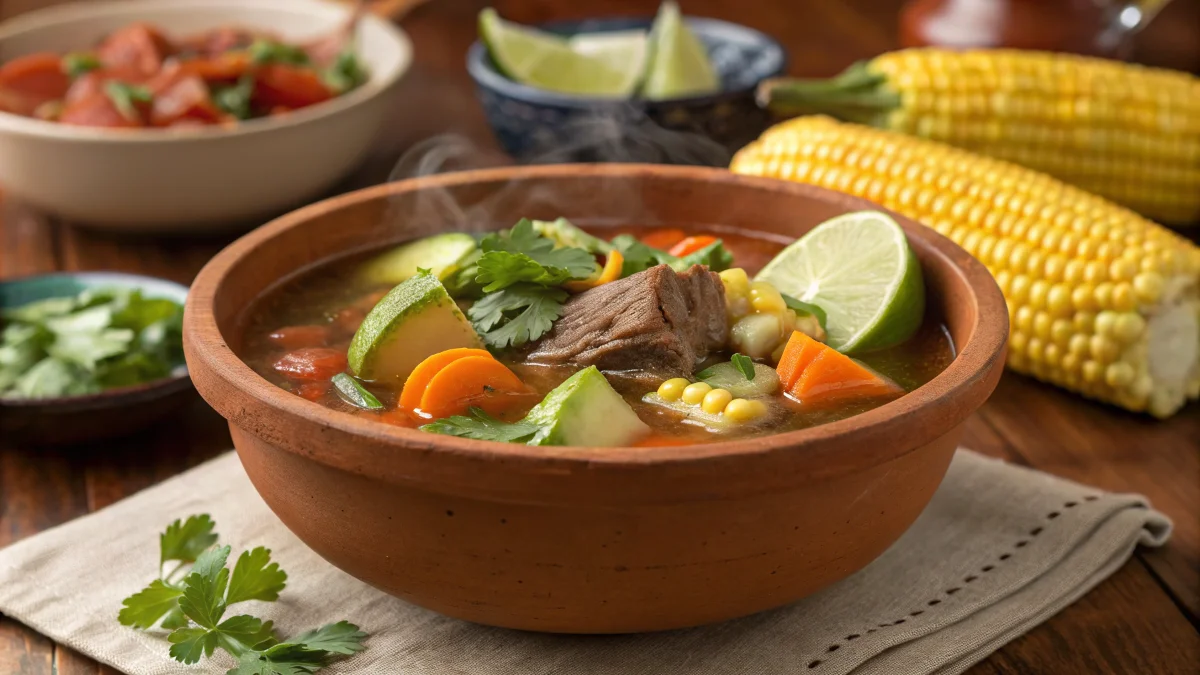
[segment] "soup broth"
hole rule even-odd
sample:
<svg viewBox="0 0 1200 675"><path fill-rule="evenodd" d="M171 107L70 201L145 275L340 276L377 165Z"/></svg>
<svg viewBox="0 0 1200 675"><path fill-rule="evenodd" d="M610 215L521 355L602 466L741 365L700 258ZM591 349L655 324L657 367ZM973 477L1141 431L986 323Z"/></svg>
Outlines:
<svg viewBox="0 0 1200 675"><path fill-rule="evenodd" d="M319 341L333 368L345 369L344 361L336 364L336 353L345 354L354 333L373 306L392 286L364 281L358 271L369 256L355 256L332 261L284 285L260 300L250 315L239 354L261 377L331 409L347 411L388 424L416 427L427 421L413 411L398 409L402 381L363 381L362 386L377 398L381 408L369 411L346 402L336 388L314 379L297 378L279 365L290 351ZM895 397L867 397L844 401L836 405L813 407L783 395L770 398L766 422L718 433L682 418L670 409L643 401L644 395L655 390L660 381L628 373L606 374L610 383L652 431L635 444L658 445L719 441L800 429L845 418L881 405ZM897 346L855 355L856 359L908 392L928 382L950 364L956 354L949 333L933 308L929 308L917 333ZM495 416L507 422L518 421L548 393L579 370L579 366L530 363L529 348L494 350L497 359L511 369L529 389L527 394ZM719 237L735 262L752 276L788 244L743 230L687 228L688 233ZM590 229L591 233L606 240L623 233L651 240L649 227ZM730 360L732 349L706 355L695 370Z"/></svg>

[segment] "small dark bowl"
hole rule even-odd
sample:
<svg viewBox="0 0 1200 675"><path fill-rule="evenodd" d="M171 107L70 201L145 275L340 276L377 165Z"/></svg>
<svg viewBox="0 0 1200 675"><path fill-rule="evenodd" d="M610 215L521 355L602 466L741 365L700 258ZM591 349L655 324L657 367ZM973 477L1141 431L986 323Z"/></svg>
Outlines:
<svg viewBox="0 0 1200 675"><path fill-rule="evenodd" d="M687 24L705 45L722 81L722 90L716 94L659 101L590 98L539 89L510 80L497 69L482 42L477 40L468 51L467 68L477 85L477 94L495 135L504 149L519 160L538 163L573 161L611 161L726 166L734 151L758 137L771 123L770 115L755 104L754 89L761 80L780 74L786 66L786 52L779 42L754 29L715 19L687 18ZM564 35L650 28L651 18L605 18L547 24L541 28ZM692 134L712 140L705 143Z"/></svg>
<svg viewBox="0 0 1200 675"><path fill-rule="evenodd" d="M36 445L60 445L107 439L129 434L153 423L177 410L195 394L185 365L180 364L170 376L150 383L107 390L96 394L45 399L23 400L0 399L0 439ZM169 298L183 304L189 288L173 282L151 277L111 272L88 272L38 275L0 282L0 309L12 308L46 298L76 295L89 288L139 288L149 296Z"/></svg>

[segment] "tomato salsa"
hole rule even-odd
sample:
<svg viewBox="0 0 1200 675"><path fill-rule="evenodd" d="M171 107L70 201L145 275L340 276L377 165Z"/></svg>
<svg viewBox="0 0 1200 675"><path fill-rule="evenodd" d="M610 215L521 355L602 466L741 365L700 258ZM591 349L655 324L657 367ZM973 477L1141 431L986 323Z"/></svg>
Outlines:
<svg viewBox="0 0 1200 675"><path fill-rule="evenodd" d="M267 32L227 26L197 35L173 38L154 25L137 22L112 32L95 46L80 45L80 50L64 54L44 52L21 56L0 66L0 111L70 125L113 128L128 128L230 125L243 120L283 114L338 97L364 83L369 75L353 49L353 21L326 36L304 44L292 43Z"/></svg>

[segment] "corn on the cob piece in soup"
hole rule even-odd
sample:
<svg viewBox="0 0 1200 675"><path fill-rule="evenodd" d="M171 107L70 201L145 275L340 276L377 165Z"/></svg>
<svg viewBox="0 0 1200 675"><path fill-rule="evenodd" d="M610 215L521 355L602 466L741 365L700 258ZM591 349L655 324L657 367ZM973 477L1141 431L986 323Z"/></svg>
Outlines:
<svg viewBox="0 0 1200 675"><path fill-rule="evenodd" d="M1169 416L1200 393L1200 248L1128 210L1041 173L937 143L816 116L797 118L775 126L736 155L731 166L734 172L807 182L864 197L926 224L957 242L991 269L1007 300L1012 327L1008 365L1013 369L1098 399L1161 417Z"/></svg>
<svg viewBox="0 0 1200 675"><path fill-rule="evenodd" d="M765 84L759 94L777 112L794 114L825 113L842 119L932 139L1033 168L1124 205L1160 222L1191 224L1200 223L1200 78L1184 73L1086 57L1017 50L952 50L925 48L885 53L829 81L778 80Z"/></svg>

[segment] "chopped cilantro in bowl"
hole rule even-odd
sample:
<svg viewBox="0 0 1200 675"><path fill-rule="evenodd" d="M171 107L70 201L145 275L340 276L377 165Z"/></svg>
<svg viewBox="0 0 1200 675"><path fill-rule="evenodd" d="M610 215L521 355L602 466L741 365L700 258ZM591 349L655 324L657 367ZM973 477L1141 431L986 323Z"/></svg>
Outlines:
<svg viewBox="0 0 1200 675"><path fill-rule="evenodd" d="M89 287L70 295L59 295L21 303L8 303L0 309L0 401L37 400L85 395L162 380L183 369L181 329L183 306L176 299L157 297L137 288L114 286Z"/></svg>

